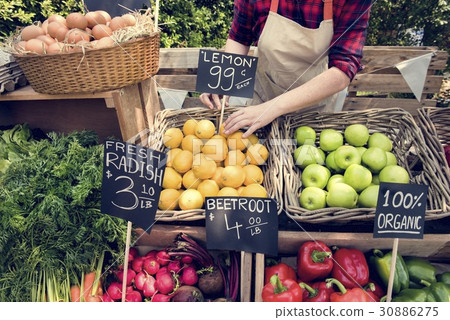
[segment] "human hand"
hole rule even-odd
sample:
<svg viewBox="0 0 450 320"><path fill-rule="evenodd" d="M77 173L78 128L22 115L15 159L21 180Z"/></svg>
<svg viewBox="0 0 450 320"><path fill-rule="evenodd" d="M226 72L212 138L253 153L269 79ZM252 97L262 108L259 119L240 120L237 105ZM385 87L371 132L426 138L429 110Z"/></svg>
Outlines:
<svg viewBox="0 0 450 320"><path fill-rule="evenodd" d="M206 93L202 93L200 96L200 101L204 104L211 109L214 109L215 107L220 110L222 105L221 99L224 97L221 95ZM225 106L228 106L229 96L225 96Z"/></svg>
<svg viewBox="0 0 450 320"><path fill-rule="evenodd" d="M225 134L230 134L242 128L247 126L249 127L242 137L245 138L249 136L253 133L258 129L268 124L274 120L278 115L274 112L266 112L267 108L264 103L259 105L247 106L238 111L231 114L224 123Z"/></svg>

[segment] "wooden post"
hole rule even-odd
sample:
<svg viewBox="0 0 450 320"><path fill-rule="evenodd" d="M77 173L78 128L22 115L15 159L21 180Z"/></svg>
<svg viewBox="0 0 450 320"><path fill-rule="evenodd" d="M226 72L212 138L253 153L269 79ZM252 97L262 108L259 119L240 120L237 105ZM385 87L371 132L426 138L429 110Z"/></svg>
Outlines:
<svg viewBox="0 0 450 320"><path fill-rule="evenodd" d="M251 283L252 277L251 279L252 273L252 253L248 252L241 251L241 271L240 273L241 277L240 286L241 284L240 292L241 302L251 302L250 297L251 299Z"/></svg>
<svg viewBox="0 0 450 320"><path fill-rule="evenodd" d="M128 221L127 228L126 244L125 251L124 264L123 268L124 272L123 272L122 293L122 302L125 302L126 292L127 274L129 258L129 251L131 239L132 223L131 221Z"/></svg>
<svg viewBox="0 0 450 320"><path fill-rule="evenodd" d="M394 278L395 276L396 264L398 248L399 239L398 238L394 238L391 261L390 270L389 280L388 282L387 295L386 302L391 302L392 298L392 294Z"/></svg>
<svg viewBox="0 0 450 320"><path fill-rule="evenodd" d="M257 253L255 259L255 274L254 285L255 291L254 298L255 302L263 302L261 293L264 286L264 274L265 264L264 259L265 261L265 255L260 253Z"/></svg>

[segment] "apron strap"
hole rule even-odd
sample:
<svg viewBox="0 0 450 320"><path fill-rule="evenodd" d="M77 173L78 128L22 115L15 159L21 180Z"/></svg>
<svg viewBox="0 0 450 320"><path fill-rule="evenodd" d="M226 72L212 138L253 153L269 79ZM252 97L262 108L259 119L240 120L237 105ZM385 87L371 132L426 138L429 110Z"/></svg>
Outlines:
<svg viewBox="0 0 450 320"><path fill-rule="evenodd" d="M332 20L333 16L333 0L322 0L324 3L324 11L323 16L324 16L323 20ZM279 4L279 0L271 0L270 11L276 13L277 13Z"/></svg>

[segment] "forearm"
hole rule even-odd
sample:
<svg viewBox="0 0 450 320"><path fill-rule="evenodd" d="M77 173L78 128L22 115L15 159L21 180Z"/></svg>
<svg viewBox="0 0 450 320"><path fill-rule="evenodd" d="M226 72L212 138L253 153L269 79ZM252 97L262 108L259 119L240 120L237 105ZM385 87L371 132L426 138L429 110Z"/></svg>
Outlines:
<svg viewBox="0 0 450 320"><path fill-rule="evenodd" d="M314 105L326 98L342 90L348 86L350 82L350 80L347 75L340 70L333 67L322 73L299 87L293 89L275 98L264 103L268 107L278 116L306 108Z"/></svg>
<svg viewBox="0 0 450 320"><path fill-rule="evenodd" d="M236 54L247 55L250 47L242 44L238 42L228 38L226 42L225 48L225 52Z"/></svg>

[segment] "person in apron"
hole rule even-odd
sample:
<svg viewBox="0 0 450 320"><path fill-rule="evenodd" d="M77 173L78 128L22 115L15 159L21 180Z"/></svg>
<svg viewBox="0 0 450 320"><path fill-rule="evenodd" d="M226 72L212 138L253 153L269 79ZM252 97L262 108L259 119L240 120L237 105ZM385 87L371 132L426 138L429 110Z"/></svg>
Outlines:
<svg viewBox="0 0 450 320"><path fill-rule="evenodd" d="M337 0L328 0L316 0L302 1L290 0L252 1L253 5L243 0L235 0L235 15L231 31L225 47L226 52L247 55L250 47L249 43L241 38L237 31L245 14L253 14L252 21L259 21L258 8L262 8L264 3L270 3L270 10L259 37L256 52L258 60L253 98L247 107L230 115L224 123L226 134L248 126L245 137L282 115L299 110L308 110L337 111L341 108L346 89L355 73L361 69L360 62L369 18L370 0L357 0L353 1ZM292 10L303 10L303 16L310 16L307 10L320 10L324 17L317 28L308 28L278 13L282 10L280 2ZM338 57L342 56L353 65L349 67L339 61L338 65L344 65L340 68L329 64L329 50L335 46L345 53ZM200 100L210 108L221 107L219 96L205 93L200 96ZM342 17L346 20L341 24L332 17ZM339 99L340 107L335 104ZM353 38L344 37L344 33ZM335 24L339 30L334 29Z"/></svg>

